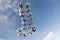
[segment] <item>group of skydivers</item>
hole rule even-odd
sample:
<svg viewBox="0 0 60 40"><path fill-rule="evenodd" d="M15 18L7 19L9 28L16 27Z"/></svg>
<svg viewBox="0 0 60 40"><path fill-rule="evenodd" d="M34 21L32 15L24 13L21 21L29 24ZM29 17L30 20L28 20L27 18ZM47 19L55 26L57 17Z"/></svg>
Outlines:
<svg viewBox="0 0 60 40"><path fill-rule="evenodd" d="M27 0L26 5L26 16L30 18L29 23L29 24L28 28L24 28L26 27L25 21L26 23L26 21L23 9L22 2L19 3L19 8L20 6L19 12L19 16L21 16L22 26L22 27L17 29L16 31L18 32L18 36L19 36L23 35L24 37L28 34L33 34L31 33L36 31L35 27L32 27L33 23L32 20L32 18L33 20L32 15L30 11L30 7L29 7L30 5Z"/></svg>

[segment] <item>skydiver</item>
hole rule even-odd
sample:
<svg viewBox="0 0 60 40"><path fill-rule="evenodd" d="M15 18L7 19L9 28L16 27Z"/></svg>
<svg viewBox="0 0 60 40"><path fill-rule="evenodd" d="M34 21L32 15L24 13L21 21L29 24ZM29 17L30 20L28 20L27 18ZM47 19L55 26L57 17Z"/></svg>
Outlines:
<svg viewBox="0 0 60 40"><path fill-rule="evenodd" d="M25 13L22 11L24 10L20 8L19 11L21 13Z"/></svg>
<svg viewBox="0 0 60 40"><path fill-rule="evenodd" d="M27 15L29 18L32 14L31 13L27 13Z"/></svg>
<svg viewBox="0 0 60 40"><path fill-rule="evenodd" d="M21 18L22 21L27 21L23 18Z"/></svg>
<svg viewBox="0 0 60 40"><path fill-rule="evenodd" d="M34 33L36 31L35 27L33 27L32 30Z"/></svg>
<svg viewBox="0 0 60 40"><path fill-rule="evenodd" d="M23 8L22 3L21 1L19 4L18 4L20 8Z"/></svg>
<svg viewBox="0 0 60 40"><path fill-rule="evenodd" d="M21 33L17 34L17 36L19 37L23 34Z"/></svg>
<svg viewBox="0 0 60 40"><path fill-rule="evenodd" d="M26 6L26 11L29 13L30 8L29 7L30 5L27 1Z"/></svg>
<svg viewBox="0 0 60 40"><path fill-rule="evenodd" d="M32 32L29 33L32 35Z"/></svg>
<svg viewBox="0 0 60 40"><path fill-rule="evenodd" d="M19 13L19 16L24 17L24 14L23 13Z"/></svg>

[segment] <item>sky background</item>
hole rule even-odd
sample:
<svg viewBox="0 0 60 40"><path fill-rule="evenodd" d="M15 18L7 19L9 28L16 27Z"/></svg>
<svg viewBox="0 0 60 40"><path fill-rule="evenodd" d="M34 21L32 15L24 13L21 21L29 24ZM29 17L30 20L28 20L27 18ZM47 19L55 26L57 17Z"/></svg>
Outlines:
<svg viewBox="0 0 60 40"><path fill-rule="evenodd" d="M34 20L33 21L37 31L34 33L32 34L34 35L28 35L27 38L26 36L27 40L60 40L60 0L28 0L30 3L31 12L32 12ZM0 0L0 40L24 40L26 38L23 37L17 37L17 34L16 29L20 27L21 27L20 15L19 17L18 12L19 14L18 9L19 11L19 6L17 5L19 1L20 0ZM26 0L22 0L23 4L25 1Z"/></svg>

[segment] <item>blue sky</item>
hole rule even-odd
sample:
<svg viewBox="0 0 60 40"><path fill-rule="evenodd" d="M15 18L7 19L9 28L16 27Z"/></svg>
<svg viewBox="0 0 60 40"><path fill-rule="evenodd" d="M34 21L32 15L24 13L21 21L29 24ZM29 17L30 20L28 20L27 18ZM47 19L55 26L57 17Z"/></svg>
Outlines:
<svg viewBox="0 0 60 40"><path fill-rule="evenodd" d="M29 40L60 40L60 0L29 0L29 1L31 5L30 4L31 11L33 15L34 20L33 21L35 26L37 30L34 34L33 32L33 35L28 35L26 38ZM0 40L22 40L25 38L23 37L19 37L21 38L17 37L17 34L16 29L21 26L21 23L20 18L18 14L19 13L18 10L19 8L17 4L18 4L19 0L0 0ZM23 1L24 3L24 0Z"/></svg>

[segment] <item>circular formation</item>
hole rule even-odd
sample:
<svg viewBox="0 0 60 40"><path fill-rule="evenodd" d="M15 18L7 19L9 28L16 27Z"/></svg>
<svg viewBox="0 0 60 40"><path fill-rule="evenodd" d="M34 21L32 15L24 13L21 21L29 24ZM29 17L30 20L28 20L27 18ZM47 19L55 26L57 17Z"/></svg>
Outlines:
<svg viewBox="0 0 60 40"><path fill-rule="evenodd" d="M16 30L18 33L17 35L18 37L23 35L24 37L28 34L29 34L33 35L31 34L36 31L35 27L33 25L32 19L33 21L32 13L30 11L30 4L27 0L26 3L25 6L26 4L25 9L26 7L26 12L23 11L24 8L23 7L22 2L21 2L18 4L20 8L19 11L19 16L21 17L21 21L22 27L21 27ZM28 24L30 26L26 27L27 25L26 23L27 19L26 20L25 16L29 18L29 23ZM23 14L26 13L26 15Z"/></svg>

